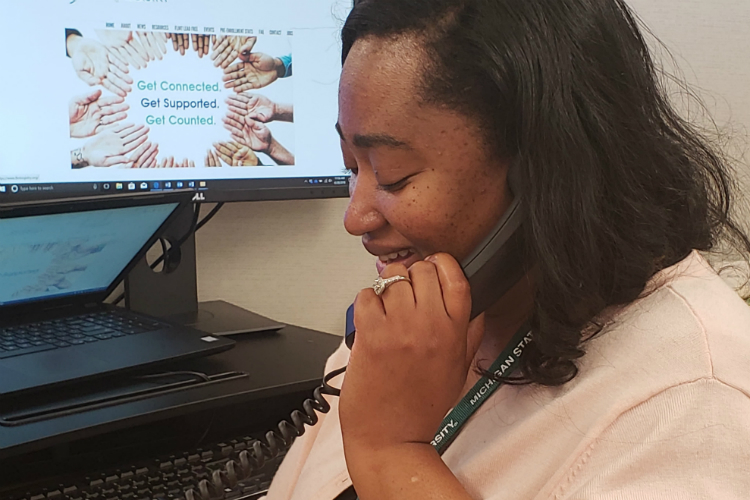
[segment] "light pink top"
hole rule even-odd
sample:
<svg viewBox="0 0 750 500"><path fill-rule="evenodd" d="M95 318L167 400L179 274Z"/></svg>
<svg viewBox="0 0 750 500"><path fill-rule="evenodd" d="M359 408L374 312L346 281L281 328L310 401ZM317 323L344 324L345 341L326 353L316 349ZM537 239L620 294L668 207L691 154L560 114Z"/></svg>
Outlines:
<svg viewBox="0 0 750 500"><path fill-rule="evenodd" d="M750 309L696 251L678 265L661 272L654 280L656 291L619 312L600 335L588 342L577 378L560 388L502 386L471 419L442 458L474 499L606 499L617 500L664 499L750 499ZM294 444L273 482L267 500L332 500L351 484L344 459L336 398L331 398L332 410ZM347 364L348 350L343 346L330 357L325 371Z"/></svg>

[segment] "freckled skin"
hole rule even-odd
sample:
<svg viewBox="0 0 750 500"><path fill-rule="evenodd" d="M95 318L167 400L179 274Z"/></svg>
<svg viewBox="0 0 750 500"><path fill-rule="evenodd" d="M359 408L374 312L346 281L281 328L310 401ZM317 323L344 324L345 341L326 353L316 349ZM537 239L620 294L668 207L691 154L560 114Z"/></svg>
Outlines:
<svg viewBox="0 0 750 500"><path fill-rule="evenodd" d="M423 54L419 44L402 36L395 40L365 38L355 43L343 68L339 96L339 125L343 135L342 150L347 167L354 170L350 187L351 199L345 215L345 228L353 235L361 236L365 244L369 243L388 248L413 248L421 258L442 250L461 260L489 233L511 201L506 182L507 162L488 151L477 125L467 117L447 109L420 102L419 77ZM386 134L408 144L410 148L397 148L386 146L358 147L353 144L356 135ZM402 189L391 193L379 187L397 182L411 175Z"/></svg>

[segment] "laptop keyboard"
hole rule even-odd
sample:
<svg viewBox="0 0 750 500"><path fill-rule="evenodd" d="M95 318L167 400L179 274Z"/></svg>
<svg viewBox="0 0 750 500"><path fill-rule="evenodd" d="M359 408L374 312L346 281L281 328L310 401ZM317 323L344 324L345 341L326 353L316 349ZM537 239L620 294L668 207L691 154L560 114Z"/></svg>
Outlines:
<svg viewBox="0 0 750 500"><path fill-rule="evenodd" d="M78 345L156 330L165 326L159 323L124 313L112 311L98 311L81 315L7 327L0 327L0 359L53 349L64 348L74 345Z"/></svg>

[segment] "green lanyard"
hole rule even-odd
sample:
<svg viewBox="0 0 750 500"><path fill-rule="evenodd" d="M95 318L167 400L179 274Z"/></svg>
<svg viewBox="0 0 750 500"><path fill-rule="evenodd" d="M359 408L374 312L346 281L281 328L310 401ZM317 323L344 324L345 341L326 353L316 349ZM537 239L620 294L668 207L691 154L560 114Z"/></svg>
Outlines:
<svg viewBox="0 0 750 500"><path fill-rule="evenodd" d="M448 414L444 419L431 443L441 456L455 438L461 428L471 416L502 385L496 380L483 376L452 410ZM507 378L519 366L521 357L526 347L531 341L531 334L526 324L516 332L506 348L500 354L488 371L498 378Z"/></svg>
<svg viewBox="0 0 750 500"><path fill-rule="evenodd" d="M431 443L441 456L451 443L465 423L471 416L501 385L497 380L483 376L452 410L448 414L444 419ZM531 342L531 334L527 326L523 326L516 333L508 345L500 354L488 371L498 378L507 378L518 366L525 347Z"/></svg>

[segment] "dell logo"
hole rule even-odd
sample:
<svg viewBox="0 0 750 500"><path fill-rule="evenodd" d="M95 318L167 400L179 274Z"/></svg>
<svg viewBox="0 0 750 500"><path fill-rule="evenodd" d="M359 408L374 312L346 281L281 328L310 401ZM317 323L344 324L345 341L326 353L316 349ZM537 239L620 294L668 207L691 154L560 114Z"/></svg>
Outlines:
<svg viewBox="0 0 750 500"><path fill-rule="evenodd" d="M204 193L196 193L192 199L192 201L205 201L205 198Z"/></svg>

